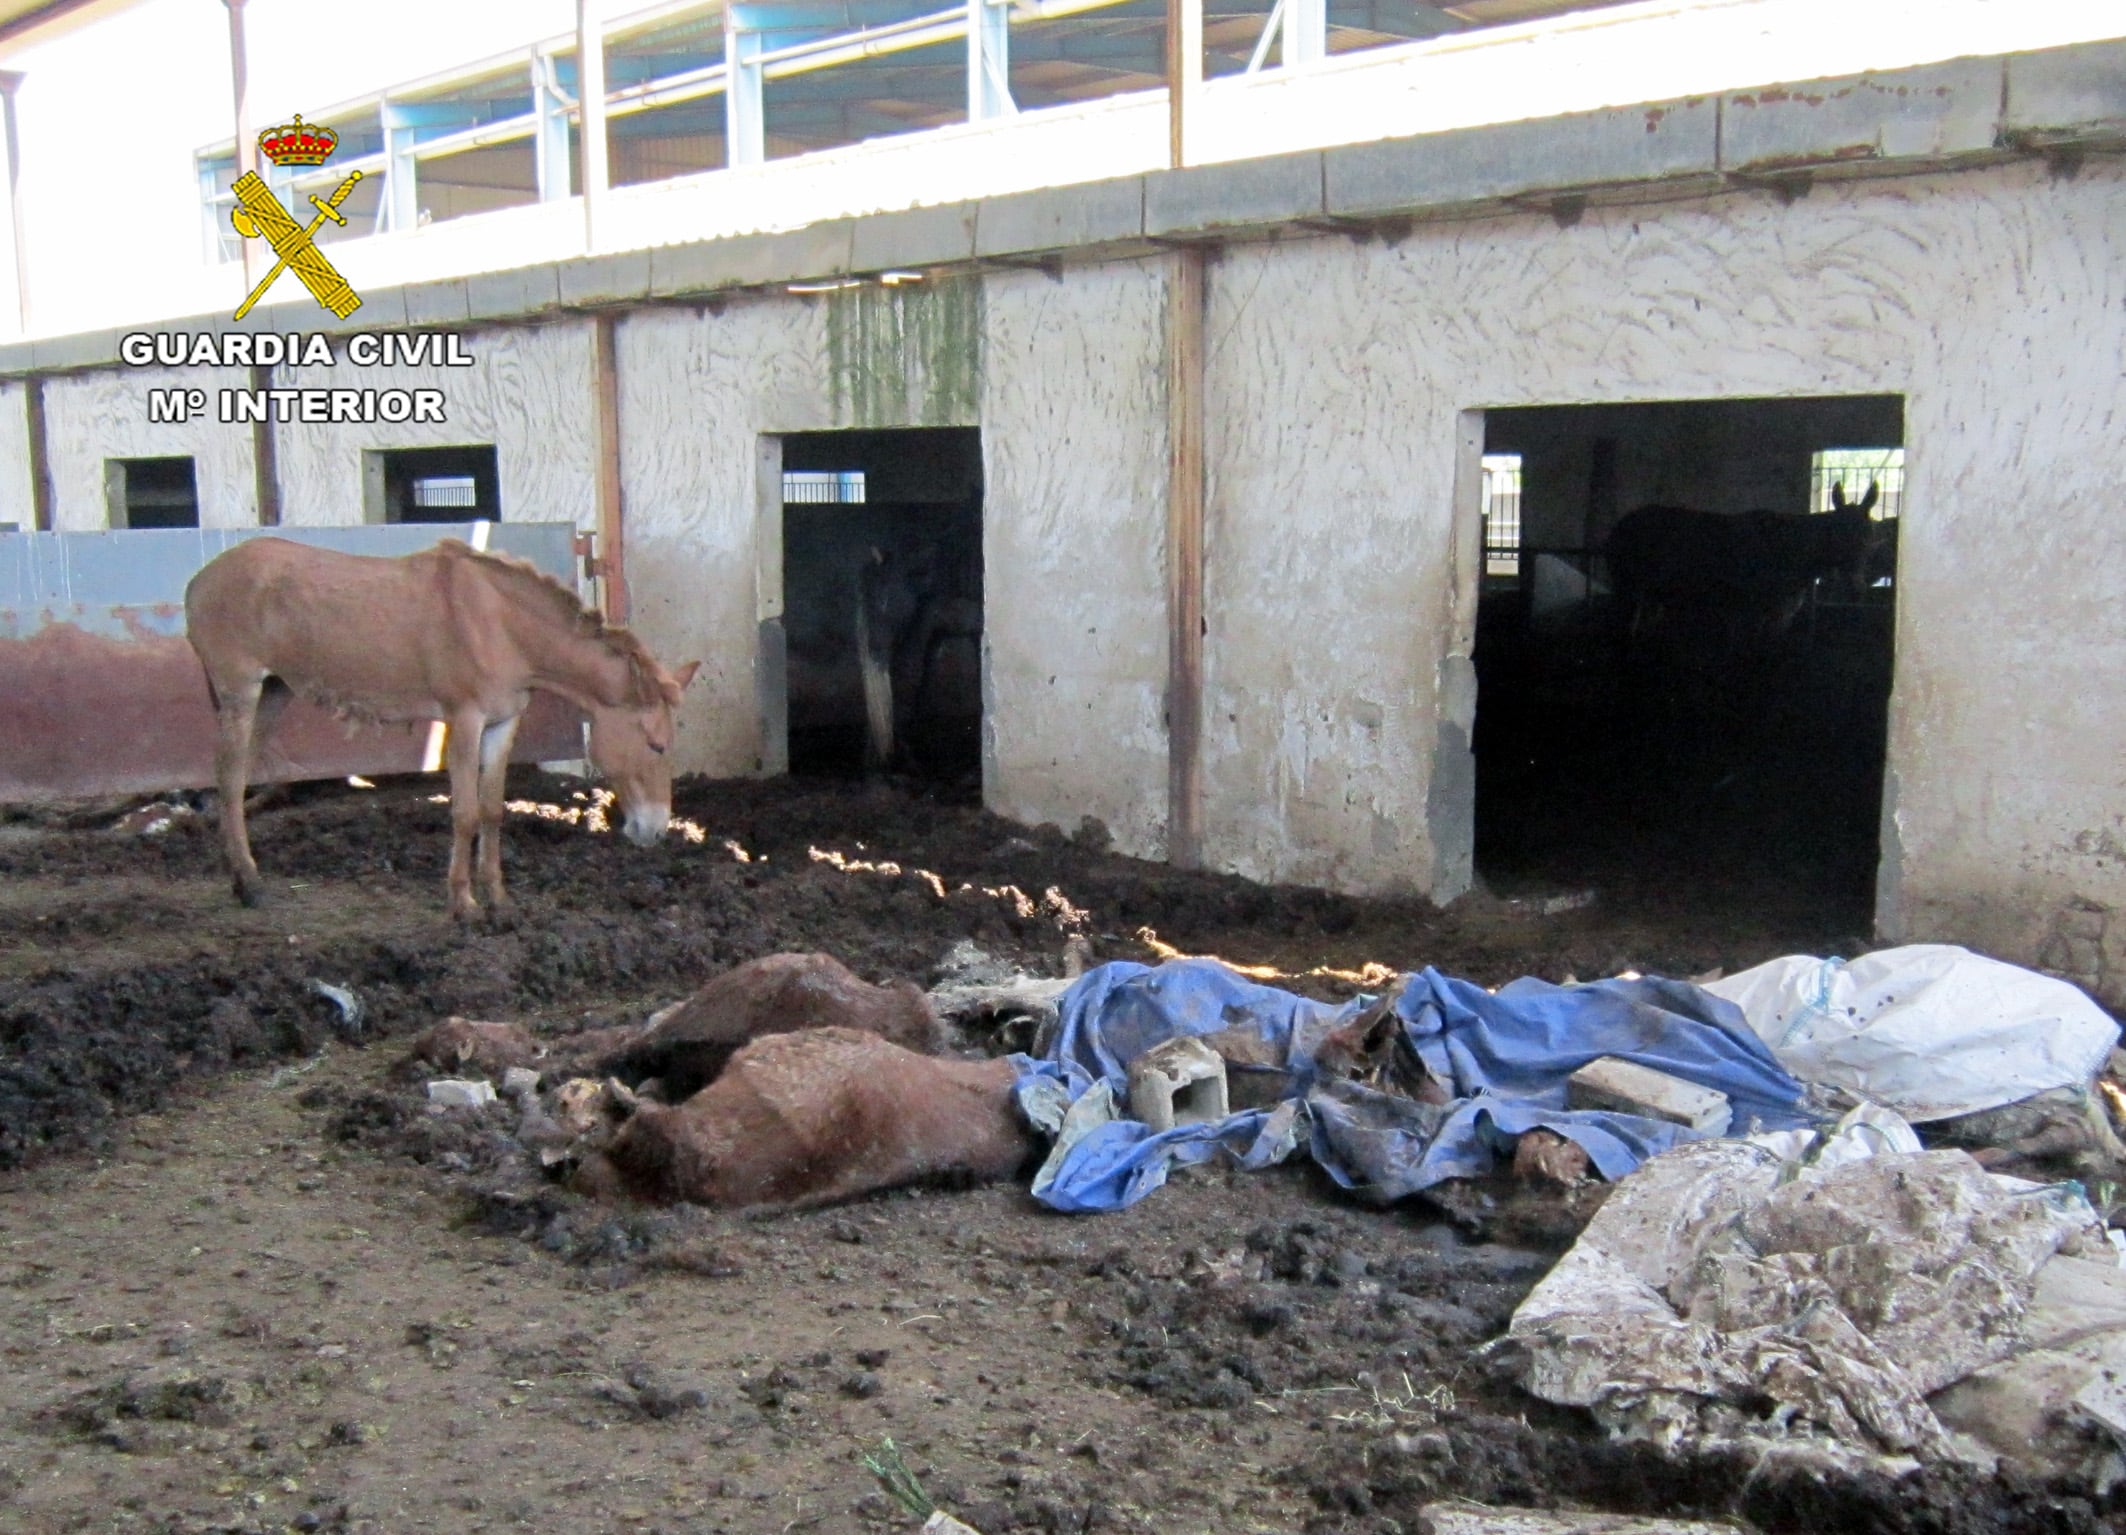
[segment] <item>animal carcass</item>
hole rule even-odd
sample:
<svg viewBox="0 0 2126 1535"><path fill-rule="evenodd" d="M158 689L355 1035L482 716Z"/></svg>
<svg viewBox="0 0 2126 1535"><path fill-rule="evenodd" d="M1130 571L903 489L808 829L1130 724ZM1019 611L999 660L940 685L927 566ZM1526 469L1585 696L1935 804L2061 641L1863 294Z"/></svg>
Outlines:
<svg viewBox="0 0 2126 1535"><path fill-rule="evenodd" d="M653 1016L644 1030L598 1062L597 1074L615 1074L631 1082L658 1079L665 1101L677 1103L714 1081L737 1049L762 1036L835 1026L866 1031L920 1054L934 1052L941 1044L938 1024L925 994L906 981L872 986L825 953L780 953L751 960L714 978L689 998Z"/></svg>
<svg viewBox="0 0 2126 1535"><path fill-rule="evenodd" d="M987 1181L1013 1175L1029 1157L1035 1143L1011 1100L1015 1071L1009 1060L964 1061L920 1055L861 1030L827 1028L763 1037L738 1052L715 1081L675 1109L646 1105L623 1127L605 1152L588 1158L577 1173L577 1187L593 1195L690 1202L725 1209L795 1208L825 1204L877 1190L926 1181Z"/></svg>

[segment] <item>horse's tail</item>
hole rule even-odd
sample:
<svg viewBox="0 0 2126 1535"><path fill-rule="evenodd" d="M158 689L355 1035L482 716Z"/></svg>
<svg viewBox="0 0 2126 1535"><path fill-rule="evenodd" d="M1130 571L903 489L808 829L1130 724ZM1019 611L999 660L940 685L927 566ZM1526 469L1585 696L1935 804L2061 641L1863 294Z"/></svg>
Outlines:
<svg viewBox="0 0 2126 1535"><path fill-rule="evenodd" d="M867 765L881 770L891 762L894 748L894 716L892 690L891 654L874 641L869 603L860 589L855 618L855 634L867 725Z"/></svg>

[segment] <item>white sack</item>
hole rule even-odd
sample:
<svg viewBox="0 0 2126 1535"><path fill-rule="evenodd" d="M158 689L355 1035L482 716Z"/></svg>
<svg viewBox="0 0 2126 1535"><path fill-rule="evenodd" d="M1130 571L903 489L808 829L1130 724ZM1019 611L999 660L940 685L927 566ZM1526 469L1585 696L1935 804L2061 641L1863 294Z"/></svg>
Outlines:
<svg viewBox="0 0 2126 1535"><path fill-rule="evenodd" d="M1804 1082L1834 1085L1894 1109L1913 1123L1925 1123L2013 1103L2059 1087L2086 1088L2118 1040L2118 1026L2075 986L1949 945L1916 945L1880 950L1849 962L1800 956L1783 957L1703 987L1736 1005L1786 1069Z"/></svg>

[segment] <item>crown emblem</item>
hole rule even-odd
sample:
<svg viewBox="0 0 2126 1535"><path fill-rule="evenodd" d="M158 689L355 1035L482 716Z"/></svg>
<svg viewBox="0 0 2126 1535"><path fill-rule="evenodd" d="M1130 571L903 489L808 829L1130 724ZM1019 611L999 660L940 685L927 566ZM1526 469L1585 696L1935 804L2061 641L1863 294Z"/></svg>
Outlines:
<svg viewBox="0 0 2126 1535"><path fill-rule="evenodd" d="M268 128L258 135L259 151L277 166L319 166L335 152L340 136L330 127L305 124L298 113L291 123Z"/></svg>

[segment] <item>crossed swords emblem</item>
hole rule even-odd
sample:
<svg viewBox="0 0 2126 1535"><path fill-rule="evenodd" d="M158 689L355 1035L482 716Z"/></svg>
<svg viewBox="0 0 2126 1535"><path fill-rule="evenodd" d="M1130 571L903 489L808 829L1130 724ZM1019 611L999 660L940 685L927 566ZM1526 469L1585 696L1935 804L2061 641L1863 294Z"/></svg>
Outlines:
<svg viewBox="0 0 2126 1535"><path fill-rule="evenodd" d="M313 194L308 198L318 211L307 227L299 225L255 172L245 172L232 187L239 205L231 210L232 224L243 238L264 237L280 259L244 300L233 318L240 321L268 291L284 270L292 269L319 304L343 320L363 302L346 280L316 246L313 238L327 219L345 227L347 219L337 210L362 178L362 171L352 171L326 199Z"/></svg>

